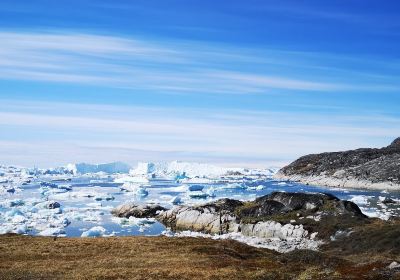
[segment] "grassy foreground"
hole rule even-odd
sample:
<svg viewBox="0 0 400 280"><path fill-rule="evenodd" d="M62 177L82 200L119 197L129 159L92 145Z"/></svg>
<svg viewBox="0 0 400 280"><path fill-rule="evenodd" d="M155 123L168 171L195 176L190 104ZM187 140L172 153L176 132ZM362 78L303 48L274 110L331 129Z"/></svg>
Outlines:
<svg viewBox="0 0 400 280"><path fill-rule="evenodd" d="M0 279L400 279L399 275L386 275L381 271L388 264L379 258L358 263L322 252L304 251L296 251L286 254L281 254L265 249L258 249L233 241L217 241L200 238L132 237L92 238L55 238L9 235L2 235L0 239Z"/></svg>

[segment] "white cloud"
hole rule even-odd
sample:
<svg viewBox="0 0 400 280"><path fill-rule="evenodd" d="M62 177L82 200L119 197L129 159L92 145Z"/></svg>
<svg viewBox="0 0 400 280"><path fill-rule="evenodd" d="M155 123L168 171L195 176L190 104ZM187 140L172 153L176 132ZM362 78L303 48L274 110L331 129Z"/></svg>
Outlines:
<svg viewBox="0 0 400 280"><path fill-rule="evenodd" d="M352 89L357 86L323 81L320 76L317 81L312 81L317 77L313 76L306 78L293 78L286 74L278 75L272 75L259 70L244 72L241 68L242 63L252 64L264 62L265 64L276 63L287 65L287 61L282 58L284 54L280 54L281 63L276 59L271 61L271 57L257 57L259 50L252 56L250 50L228 49L222 46L216 47L207 47L196 42L181 43L177 42L173 43L129 39L120 37L70 33L34 33L0 32L0 79L27 80L59 82L98 85L110 87L119 87L135 89L147 89L159 92L210 93L240 94L266 92L272 89L319 91L331 91L345 88ZM296 64L296 59L292 64Z"/></svg>
<svg viewBox="0 0 400 280"><path fill-rule="evenodd" d="M329 116L317 116L311 113L299 113L265 112L234 110L187 109L152 107L139 107L58 103L20 102L2 100L0 107L0 131L7 131L0 140L0 152L4 163L17 163L27 165L39 164L48 166L79 160L93 161L124 160L132 163L139 160L198 160L222 163L254 165L266 165L284 161L289 161L303 154L356 148L362 146L385 146L396 136L400 134L400 120L383 116L342 116L334 120Z"/></svg>

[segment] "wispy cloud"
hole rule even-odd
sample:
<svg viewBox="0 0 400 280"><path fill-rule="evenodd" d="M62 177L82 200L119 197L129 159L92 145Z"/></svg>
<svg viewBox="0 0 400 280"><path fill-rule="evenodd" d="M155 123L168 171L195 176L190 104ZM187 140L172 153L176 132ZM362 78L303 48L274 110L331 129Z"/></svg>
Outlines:
<svg viewBox="0 0 400 280"><path fill-rule="evenodd" d="M276 162L276 159L287 162L305 153L339 150L359 147L360 145L371 146L384 146L396 135L400 134L399 118L375 115L369 117L354 115L344 115L334 120L328 116L321 116L310 113L270 112L235 110L186 109L138 106L134 107L122 106L59 103L21 102L3 100L0 109L0 129L8 133L1 138L0 150L3 162L13 158L15 163L51 165L79 160L99 161L116 160L126 160L130 162L141 160L195 160L253 165L266 165ZM24 160L16 161L20 155L24 149ZM20 134L27 134L30 138L21 138ZM37 156L41 153L47 156Z"/></svg>
<svg viewBox="0 0 400 280"><path fill-rule="evenodd" d="M267 55L259 56L259 51L255 49L255 54L251 54L251 50L232 49L225 46L206 47L192 42L165 42L86 34L68 33L34 33L0 32L0 79L44 81L96 85L108 87L126 88L138 90L143 89L161 93L218 93L233 94L266 93L271 90L308 91L365 90L372 88L347 81L332 81L329 75L301 74L292 75L289 71L280 70L286 65L297 68L298 58L291 61L282 58L274 59ZM398 85L394 84L386 90L398 89ZM375 90L382 88L377 84ZM291 53L292 58L297 56Z"/></svg>

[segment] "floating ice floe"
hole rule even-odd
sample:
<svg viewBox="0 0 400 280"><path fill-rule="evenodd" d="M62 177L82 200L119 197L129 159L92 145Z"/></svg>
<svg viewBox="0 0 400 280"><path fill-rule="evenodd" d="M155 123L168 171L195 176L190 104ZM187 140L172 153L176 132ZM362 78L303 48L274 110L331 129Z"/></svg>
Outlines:
<svg viewBox="0 0 400 280"><path fill-rule="evenodd" d="M144 197L148 195L148 192L146 187L139 184L134 183L130 182L125 182L121 187L121 189L126 191L131 192L138 196Z"/></svg>
<svg viewBox="0 0 400 280"><path fill-rule="evenodd" d="M182 198L178 196L176 196L170 200L170 203L174 205L178 205L182 203Z"/></svg>
<svg viewBox="0 0 400 280"><path fill-rule="evenodd" d="M367 201L371 198L370 196L362 195L351 195L350 201L354 202L355 203L359 206L362 206L369 205L369 201Z"/></svg>
<svg viewBox="0 0 400 280"><path fill-rule="evenodd" d="M181 183L194 184L210 184L216 181L208 178L184 178L186 179L177 180Z"/></svg>
<svg viewBox="0 0 400 280"><path fill-rule="evenodd" d="M191 198L206 198L211 196L210 193L205 192L201 191L192 191L187 193L187 196Z"/></svg>
<svg viewBox="0 0 400 280"><path fill-rule="evenodd" d="M115 197L109 194L97 194L99 195L95 195L94 198L97 201L101 201L103 200L108 201L116 199L114 198Z"/></svg>
<svg viewBox="0 0 400 280"><path fill-rule="evenodd" d="M135 183L140 183L144 184L149 183L149 179L145 177L141 176L123 176L121 177L115 178L114 181L116 183L128 183L126 182Z"/></svg>
<svg viewBox="0 0 400 280"><path fill-rule="evenodd" d="M105 235L106 231L106 229L104 227L100 226L95 226L88 230L83 232L81 236L82 237L100 237Z"/></svg>
<svg viewBox="0 0 400 280"><path fill-rule="evenodd" d="M253 190L257 191L264 190L266 187L263 185L259 185L257 186L249 186L248 185L247 190Z"/></svg>
<svg viewBox="0 0 400 280"><path fill-rule="evenodd" d="M37 235L42 236L56 236L65 235L65 230L62 228L48 228L38 233Z"/></svg>

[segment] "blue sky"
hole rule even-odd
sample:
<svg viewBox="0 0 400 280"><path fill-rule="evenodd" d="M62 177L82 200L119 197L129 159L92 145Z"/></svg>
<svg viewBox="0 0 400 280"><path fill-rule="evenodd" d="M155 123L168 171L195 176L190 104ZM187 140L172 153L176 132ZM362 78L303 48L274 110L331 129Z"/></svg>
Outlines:
<svg viewBox="0 0 400 280"><path fill-rule="evenodd" d="M102 162L121 160L133 164L138 161L178 160L208 162L224 165L266 166L284 164L303 154L348 149L364 146L382 147L400 134L400 4L396 1L205 1L76 1L4 1L0 2L0 155L0 163L30 166L52 166L81 161Z"/></svg>

